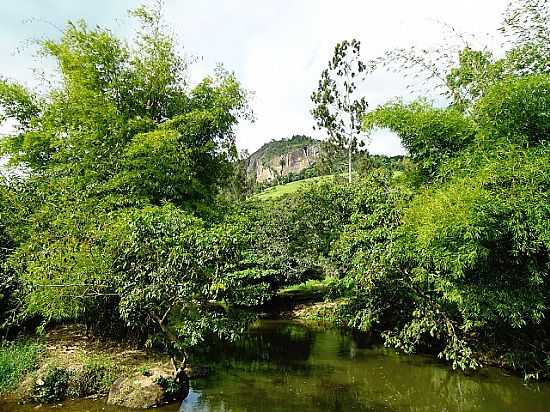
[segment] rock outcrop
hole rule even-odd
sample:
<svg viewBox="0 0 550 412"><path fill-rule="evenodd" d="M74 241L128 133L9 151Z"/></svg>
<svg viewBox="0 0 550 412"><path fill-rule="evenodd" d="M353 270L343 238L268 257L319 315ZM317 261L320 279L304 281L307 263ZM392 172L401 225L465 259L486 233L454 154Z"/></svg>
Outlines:
<svg viewBox="0 0 550 412"><path fill-rule="evenodd" d="M250 156L247 161L247 171L249 175L254 178L256 182L261 183L273 181L277 178L299 173L312 166L318 160L320 149L320 141L304 136L295 136L291 139L285 139L268 143Z"/></svg>
<svg viewBox="0 0 550 412"><path fill-rule="evenodd" d="M170 381L174 382L173 379L173 371L168 368L154 368L142 373L136 373L130 376L122 377L116 380L111 387L107 401L107 404L136 409L146 409L156 407L161 405L167 401L184 399L189 394L189 379L205 378L209 372L209 367L202 365L188 365L185 369L185 374L188 379L181 383L177 389L170 385L164 384ZM177 392L173 392L175 388Z"/></svg>
<svg viewBox="0 0 550 412"><path fill-rule="evenodd" d="M123 377L116 380L112 386L107 400L107 404L137 409L146 409L161 405L165 397L165 391L158 382L161 378L168 379L172 377L172 370L152 369L146 373L137 373L129 377Z"/></svg>

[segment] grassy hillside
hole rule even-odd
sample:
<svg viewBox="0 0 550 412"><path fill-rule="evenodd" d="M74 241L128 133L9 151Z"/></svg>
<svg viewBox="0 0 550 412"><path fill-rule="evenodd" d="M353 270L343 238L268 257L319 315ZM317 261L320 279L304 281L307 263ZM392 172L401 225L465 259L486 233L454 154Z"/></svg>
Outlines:
<svg viewBox="0 0 550 412"><path fill-rule="evenodd" d="M322 176L310 178L292 182L282 185L280 185L268 188L260 193L257 194L253 197L258 200L274 200L281 197L295 192L308 185L336 178L337 177L330 175Z"/></svg>
<svg viewBox="0 0 550 412"><path fill-rule="evenodd" d="M314 184L334 179L347 179L347 173L343 173L336 175L327 175L314 177L291 182L286 184L282 184L270 187L257 194L252 197L258 200L273 200L298 191L308 185ZM398 170L393 170L393 178L397 178L405 172ZM357 173L353 173L353 176L357 177Z"/></svg>

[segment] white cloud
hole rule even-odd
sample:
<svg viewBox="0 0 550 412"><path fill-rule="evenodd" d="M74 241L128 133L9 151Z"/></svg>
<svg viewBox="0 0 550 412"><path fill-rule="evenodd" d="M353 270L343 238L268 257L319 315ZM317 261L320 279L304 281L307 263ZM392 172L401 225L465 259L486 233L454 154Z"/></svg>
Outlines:
<svg viewBox="0 0 550 412"><path fill-rule="evenodd" d="M344 39L355 37L362 41L363 55L374 58L390 48L416 46L427 47L442 42L444 29L437 21L447 22L462 31L484 36L485 32L496 32L506 0L479 1L429 0L414 2L403 0L389 0L382 2L367 0L343 0L336 2L329 0L279 1L255 1L251 0L227 2L207 0L196 6L189 1L182 2L178 8L171 2L168 6L177 11L169 14L185 20L180 29L184 32L184 42L197 53L203 53L207 62L222 58L228 67L236 70L245 87L256 92L253 105L258 120L253 124L242 124L238 129L238 146L253 151L270 139L285 137L298 133L322 136L312 131L313 120L309 114L311 108L310 95L316 86L319 75L330 57L335 43ZM364 90L372 108L394 97L408 94L401 76L380 74L368 82ZM370 148L372 152L394 154L402 152L399 141L387 132L374 134ZM200 32L193 31L200 25Z"/></svg>
<svg viewBox="0 0 550 412"><path fill-rule="evenodd" d="M258 120L253 124L241 124L238 129L238 146L252 151L271 139L300 134L321 135L312 131L313 120L309 114L311 107L310 97L337 41L354 37L362 41L363 55L373 58L389 48L415 46L426 47L441 42L444 36L442 27L435 21L445 21L460 30L482 36L486 33L495 33L507 0L418 0L387 0L383 1L365 0L236 0L167 0L167 19L185 47L185 52L204 57L195 69L195 78L212 70L219 61L235 72L245 87L255 92L253 106ZM45 1L27 0L22 8L6 1L0 3L0 34L4 40L0 46L0 73L25 82L31 82L29 55L10 56L9 52L19 46L22 39L36 37L37 31L45 30L48 35L56 34L44 26L17 23L30 16L42 18L61 25L64 20L84 17L92 24L114 25L117 33L125 33L129 29L124 11L140 4L140 0L97 0L90 4L68 0ZM372 107L406 93L402 78L394 75L378 75L366 84L364 91ZM387 133L374 135L370 148L372 152L394 154L401 150L398 140ZM121 23L115 23L116 18L122 18Z"/></svg>

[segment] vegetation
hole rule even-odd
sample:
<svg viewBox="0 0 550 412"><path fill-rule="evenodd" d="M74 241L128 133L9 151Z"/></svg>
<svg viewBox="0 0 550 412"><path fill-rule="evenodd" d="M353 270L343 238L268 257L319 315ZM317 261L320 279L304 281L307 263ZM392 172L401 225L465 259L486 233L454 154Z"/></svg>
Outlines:
<svg viewBox="0 0 550 412"><path fill-rule="evenodd" d="M230 176L232 162L236 155L232 130L239 118L248 116L246 94L233 75L221 69L194 87L186 84L187 63L174 52L174 40L164 32L159 11L139 8L133 14L142 23L135 45L127 45L102 28L89 29L84 22L69 23L59 41L43 41L42 50L57 62L62 81L60 86L39 97L3 80L1 89L6 113L18 121L18 132L3 142L3 148L15 164L25 165L30 171L22 183L31 203L28 211L14 226L21 224L23 234L15 239L6 228L2 230L9 256L3 257L3 267L21 284L22 318L38 317L45 322L79 320L98 329L120 329L121 323L138 334L144 331L164 333L164 344L173 350L198 344L206 332L232 336L245 327L235 320L236 306L253 304L263 296L264 284L253 285L239 273L247 239L240 234L240 222L224 223L221 215L216 217L216 199L221 183ZM16 204L8 204L3 210L17 209Z"/></svg>
<svg viewBox="0 0 550 412"><path fill-rule="evenodd" d="M58 403L66 399L69 385L70 374L67 370L57 367L53 368L49 369L44 377L43 384L36 387L32 397L35 402L49 404Z"/></svg>
<svg viewBox="0 0 550 412"><path fill-rule="evenodd" d="M312 177L310 178L302 179L285 184L279 185L274 186L266 189L254 196L255 199L262 200L277 199L295 192L302 189L308 185L313 183L320 182L328 180L332 180L336 177L329 175L324 176Z"/></svg>
<svg viewBox="0 0 550 412"><path fill-rule="evenodd" d="M322 72L317 91L312 94L311 98L315 106L312 112L318 126L328 132L329 138L324 144L324 151L330 159L329 163L333 163L333 157L347 152L348 180L352 184L352 166L353 156L364 143L358 138L361 131L361 118L366 112L368 105L365 96L358 96L357 81L361 79L367 67L360 57L360 42L354 38L353 40L340 42L335 46L334 55L329 62L328 68Z"/></svg>
<svg viewBox="0 0 550 412"><path fill-rule="evenodd" d="M262 146L256 153L261 154L261 161L267 162L273 158L287 153L295 149L299 149L308 146L319 144L320 142L308 136L300 135L295 135L290 138L285 138L278 140L274 140Z"/></svg>
<svg viewBox="0 0 550 412"><path fill-rule="evenodd" d="M354 79L386 66L388 56L398 56L412 72L430 69L429 52L396 50L367 64L358 61L359 42L340 44L313 97L318 125L328 130L333 144L348 149L348 176L318 176L278 186L251 197L235 146L234 130L240 119L249 118L248 95L234 76L222 68L192 87L187 81L190 64L175 52L174 42L156 9L138 8L133 14L141 24L135 43L127 44L102 27L90 28L84 22L68 23L59 40L41 42L42 51L56 62L61 82L42 94L0 79L0 118L16 120L17 130L1 142L1 149L24 172L0 183L0 329L6 342L28 325L83 322L90 333L128 339L169 354L174 362L174 378L178 385L193 350L215 340L235 341L275 296L315 293L337 303L329 309L335 321L352 328L381 335L387 345L408 353L430 350L455 368L472 369L491 362L522 372L527 378L550 378L549 326L550 290L550 119L550 53L548 47L550 21L544 1L525 0L508 10L502 30L509 42L506 54L498 59L486 49L463 48L456 53L456 61L438 75L447 105L435 106L426 98L410 103L395 100L366 113L366 97L350 98L357 90ZM0 354L0 391L10 390L38 361L40 345L20 341L3 344ZM377 157L356 151L358 132L367 133L374 127L389 128L399 135L409 154L404 158ZM67 396L72 377L65 369L54 364L34 396L37 401L54 402ZM110 367L99 361L83 368L79 395L104 391L113 378ZM311 141L300 136L270 147L268 156ZM356 164L352 182L351 162Z"/></svg>
<svg viewBox="0 0 550 412"><path fill-rule="evenodd" d="M309 178L319 176L319 174L316 168L318 153L321 142L308 136L300 135L295 135L290 138L284 138L280 140L273 140L265 144L250 156L245 152L246 159L241 160L246 173L236 173L235 176L238 180L236 191L242 194L243 192L248 195L260 192L267 188ZM305 164L298 169L287 169L287 160L291 159L298 151L302 157L305 157ZM268 180L259 181L258 170L259 165L264 169L268 169L271 173L273 177Z"/></svg>
<svg viewBox="0 0 550 412"><path fill-rule="evenodd" d="M362 118L365 132L374 127L389 128L398 134L408 151L410 164L399 174L388 173L387 169L370 168L363 180L350 186L337 182L307 188L282 200L280 206L288 217L289 253L297 253L322 266L322 272L340 279L332 293L346 298L338 310L337 319L350 327L380 333L388 345L410 353L417 351L434 351L457 369L477 368L487 360L485 353L493 353L492 361L523 372L528 379L549 377L547 342L547 310L549 303L548 264L549 248L547 231L548 209L547 163L548 56L542 52L546 46L539 44L546 34L539 34L513 43L504 58L496 59L486 50L479 53L467 48L459 52L456 66L449 67L444 75L448 107L436 107L424 100L407 104L397 101L380 107ZM400 51L403 60L429 68L429 62L419 62L414 50L408 54ZM533 8L521 8L521 13L533 13L533 20L542 18L533 1ZM517 59L520 50L531 50L529 64ZM306 222L301 221L294 207L309 217ZM549 30L547 19L538 30ZM385 61L379 60L367 65L373 68ZM509 29L507 20L503 30Z"/></svg>
<svg viewBox="0 0 550 412"><path fill-rule="evenodd" d="M5 394L8 390L13 390L23 377L27 373L33 370L37 365L44 348L40 343L34 342L30 341L18 341L9 343L5 343L0 346L0 394Z"/></svg>
<svg viewBox="0 0 550 412"><path fill-rule="evenodd" d="M479 352L488 346L498 346L503 364L512 367L520 367L528 377L546 377L549 373L544 335L549 287L547 276L549 249L546 232L548 187L544 182L547 178L548 149L546 142L547 74L547 57L538 52L544 47L534 40L514 44L504 58L494 60L488 52L476 53L466 48L459 56L459 65L448 72L450 104L448 108L434 108L423 102L410 104L394 103L381 107L364 118L365 127L388 127L400 135L416 168L412 182L416 194L399 214L400 223L375 259L382 265L360 264L369 274L362 280L364 296L354 299L352 323L364 328L380 325L388 343L409 352L428 347L439 348L439 355L460 368L477 367L480 362ZM517 60L518 48L532 50L529 68ZM473 58L479 70L479 59L483 59L483 70L472 72Z"/></svg>

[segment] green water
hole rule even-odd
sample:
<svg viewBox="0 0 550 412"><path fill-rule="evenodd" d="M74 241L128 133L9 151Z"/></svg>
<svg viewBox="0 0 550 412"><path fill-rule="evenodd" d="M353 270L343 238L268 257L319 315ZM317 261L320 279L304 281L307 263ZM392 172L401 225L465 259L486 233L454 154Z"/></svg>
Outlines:
<svg viewBox="0 0 550 412"><path fill-rule="evenodd" d="M550 411L550 385L524 385L520 378L507 376L499 370L488 370L469 376L450 370L429 357L415 356L402 356L369 343L365 339L335 330L324 330L317 327L282 321L264 321L251 331L248 337L235 346L220 346L209 353L209 360L217 370L207 379L193 382L193 389L182 405L170 405L155 410L166 412L188 411L199 412L248 412L265 411L296 412L323 411L357 411L430 412L461 411L497 412L508 411L543 412ZM109 407L99 401L75 401L53 409L60 412L123 412L127 409ZM31 412L31 407L0 403L0 412ZM40 411L50 411L43 407Z"/></svg>

